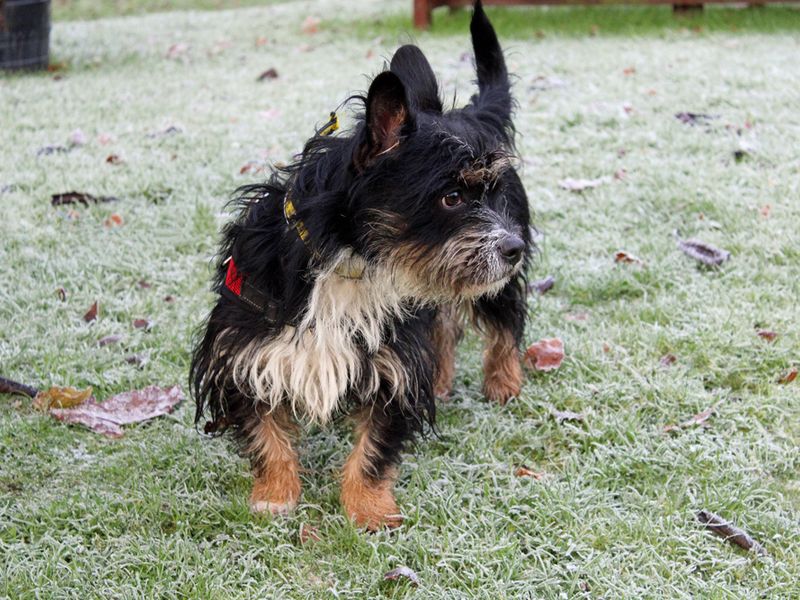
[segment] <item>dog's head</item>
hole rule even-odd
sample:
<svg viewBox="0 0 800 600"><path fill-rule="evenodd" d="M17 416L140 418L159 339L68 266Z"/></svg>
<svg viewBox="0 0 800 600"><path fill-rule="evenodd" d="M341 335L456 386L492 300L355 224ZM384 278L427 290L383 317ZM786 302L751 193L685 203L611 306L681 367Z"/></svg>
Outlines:
<svg viewBox="0 0 800 600"><path fill-rule="evenodd" d="M401 273L419 297L449 300L495 293L524 267L530 243L526 197L513 166L512 98L504 58L494 31L478 1L470 27L476 61L478 90L466 107L444 112L435 76L428 61L415 45L402 46L393 57L389 71L377 75L369 87L362 137L353 157L354 178L348 194L355 246L367 258Z"/></svg>

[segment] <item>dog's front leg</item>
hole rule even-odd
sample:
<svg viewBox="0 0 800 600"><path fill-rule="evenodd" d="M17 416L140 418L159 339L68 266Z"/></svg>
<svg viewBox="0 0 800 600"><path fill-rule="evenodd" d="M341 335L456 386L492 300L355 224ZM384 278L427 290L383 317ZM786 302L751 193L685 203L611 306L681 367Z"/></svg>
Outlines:
<svg viewBox="0 0 800 600"><path fill-rule="evenodd" d="M404 414L394 400L385 405L379 396L372 406L363 408L356 416L355 445L344 466L341 499L346 515L358 526L374 531L382 527L398 527L402 522L403 518L399 511L394 497L393 488L397 473L397 465L404 442L411 436L412 430L408 420L411 416Z"/></svg>
<svg viewBox="0 0 800 600"><path fill-rule="evenodd" d="M285 514L295 507L300 496L301 486L299 475L300 466L297 454L292 444L292 437L296 427L286 407L280 405L264 416L253 412L252 421L245 424L247 444L244 451L251 461L254 477L254 482L250 500L250 507L255 512L269 512L273 514Z"/></svg>
<svg viewBox="0 0 800 600"><path fill-rule="evenodd" d="M485 346L483 362L484 374L483 392L488 399L503 405L511 398L517 396L520 392L523 380L520 359L520 346L522 342L527 314L524 280L520 275L511 280L496 296L478 299L473 306L473 315L476 325L485 337Z"/></svg>

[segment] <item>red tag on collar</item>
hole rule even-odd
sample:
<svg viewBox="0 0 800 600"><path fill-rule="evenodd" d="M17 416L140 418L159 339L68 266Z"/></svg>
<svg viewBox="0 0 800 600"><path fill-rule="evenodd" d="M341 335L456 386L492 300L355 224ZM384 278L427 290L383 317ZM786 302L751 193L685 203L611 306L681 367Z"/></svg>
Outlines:
<svg viewBox="0 0 800 600"><path fill-rule="evenodd" d="M241 289L243 280L236 267L232 256L228 262L228 267L226 275L225 284L226 287L237 296L241 296Z"/></svg>

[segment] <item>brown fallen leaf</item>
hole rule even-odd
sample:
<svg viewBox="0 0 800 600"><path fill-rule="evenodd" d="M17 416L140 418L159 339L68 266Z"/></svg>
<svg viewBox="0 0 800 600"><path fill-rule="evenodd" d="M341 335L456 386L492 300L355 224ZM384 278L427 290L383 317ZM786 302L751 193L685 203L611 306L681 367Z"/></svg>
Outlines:
<svg viewBox="0 0 800 600"><path fill-rule="evenodd" d="M305 34L309 35L317 33L319 31L319 27L321 20L317 17L309 15L304 20L301 26L301 31Z"/></svg>
<svg viewBox="0 0 800 600"><path fill-rule="evenodd" d="M636 68L632 66L624 69L623 70L623 74L626 76L630 76L636 73Z"/></svg>
<svg viewBox="0 0 800 600"><path fill-rule="evenodd" d="M167 303L171 303L175 302L176 298L172 295L166 295L163 299L163 301Z"/></svg>
<svg viewBox="0 0 800 600"><path fill-rule="evenodd" d="M149 362L149 355L141 353L136 354L132 354L125 357L125 361L129 364L134 365L141 369Z"/></svg>
<svg viewBox="0 0 800 600"><path fill-rule="evenodd" d="M104 226L108 228L112 228L122 226L124 222L122 217L118 213L113 213L107 217L104 221Z"/></svg>
<svg viewBox="0 0 800 600"><path fill-rule="evenodd" d="M273 80L279 77L277 70L274 68L269 68L261 73L258 77L257 81Z"/></svg>
<svg viewBox="0 0 800 600"><path fill-rule="evenodd" d="M659 363L662 367L667 367L672 365L677 362L677 356L669 352L660 358Z"/></svg>
<svg viewBox="0 0 800 600"><path fill-rule="evenodd" d="M759 337L769 342L773 342L778 336L778 333L773 331L761 329L756 332Z"/></svg>
<svg viewBox="0 0 800 600"><path fill-rule="evenodd" d="M769 218L772 209L771 204L768 203L764 205L759 209L760 214L765 218Z"/></svg>
<svg viewBox="0 0 800 600"><path fill-rule="evenodd" d="M408 567L402 566L394 569L384 574L383 579L395 581L402 577L408 579L412 585L419 586L420 581L416 573Z"/></svg>
<svg viewBox="0 0 800 600"><path fill-rule="evenodd" d="M112 165L120 165L124 163L124 160L117 154L111 154L106 157L105 162Z"/></svg>
<svg viewBox="0 0 800 600"><path fill-rule="evenodd" d="M724 400L720 400L710 407L694 415L689 419L677 425L673 424L664 426L662 430L666 433L678 431L682 429L699 425L704 428L710 427L707 422L711 415L715 412L717 408Z"/></svg>
<svg viewBox="0 0 800 600"><path fill-rule="evenodd" d="M56 290L56 294L59 300L63 302L66 301L67 297L67 292L65 288L64 287L60 287Z"/></svg>
<svg viewBox="0 0 800 600"><path fill-rule="evenodd" d="M83 390L79 390L71 387L61 387L55 386L40 392L34 397L33 406L37 409L43 411L47 411L53 408L69 408L80 405L87 401L91 398L93 389L89 387Z"/></svg>
<svg viewBox="0 0 800 600"><path fill-rule="evenodd" d="M678 247L684 254L708 266L717 266L728 260L731 257L729 252L715 247L702 241L693 239L685 240L678 238L677 243Z"/></svg>
<svg viewBox="0 0 800 600"><path fill-rule="evenodd" d="M124 336L120 334L111 334L113 335L108 335L98 340L98 345L101 347L118 343L124 339Z"/></svg>
<svg viewBox="0 0 800 600"><path fill-rule="evenodd" d="M139 329L143 329L148 332L152 327L153 324L151 320L144 318L134 319L133 324L134 328Z"/></svg>
<svg viewBox="0 0 800 600"><path fill-rule="evenodd" d="M32 398L38 394L38 390L34 387L18 382L6 378L0 377L0 393L5 394L18 394L25 395Z"/></svg>
<svg viewBox="0 0 800 600"><path fill-rule="evenodd" d="M140 288L147 289L151 288L153 286L149 282L143 279L142 279L137 282L137 284Z"/></svg>
<svg viewBox="0 0 800 600"><path fill-rule="evenodd" d="M124 392L116 395L100 403L91 398L74 408L51 409L50 413L58 420L67 423L80 424L109 437L121 437L123 433L122 425L145 421L171 412L177 404L182 401L183 395L178 385L167 388L150 386L143 389Z"/></svg>
<svg viewBox="0 0 800 600"><path fill-rule="evenodd" d="M635 264L642 265L645 263L641 259L625 251L620 250L615 253L614 259L616 263Z"/></svg>
<svg viewBox="0 0 800 600"><path fill-rule="evenodd" d="M301 545L305 545L309 543L322 541L319 534L319 530L316 527L303 523L300 526L299 534L299 538Z"/></svg>
<svg viewBox="0 0 800 600"><path fill-rule="evenodd" d="M585 420L585 415L582 413L578 413L571 411L559 411L552 408L550 412L559 424L565 421L577 421L581 422Z"/></svg>
<svg viewBox="0 0 800 600"><path fill-rule="evenodd" d="M97 301L95 301L83 316L83 320L86 322L90 322L96 320L98 316L98 312L99 306Z"/></svg>
<svg viewBox="0 0 800 600"><path fill-rule="evenodd" d="M763 546L756 541L743 530L733 525L721 517L715 514L705 510L700 510L696 515L698 520L709 530L729 543L736 545L746 550L755 552L760 555L766 555L767 553Z"/></svg>
<svg viewBox="0 0 800 600"><path fill-rule="evenodd" d="M528 291L536 291L540 294L544 294L551 290L554 286L555 280L552 275L548 275L548 276L542 279L532 282L528 284Z"/></svg>
<svg viewBox="0 0 800 600"><path fill-rule="evenodd" d="M784 375L778 380L778 383L783 384L788 384L792 382L797 378L798 374L798 367L793 367Z"/></svg>
<svg viewBox="0 0 800 600"><path fill-rule="evenodd" d="M515 468L514 475L518 477L531 477L536 480L540 480L544 477L543 473L536 472L524 465Z"/></svg>
<svg viewBox="0 0 800 600"><path fill-rule="evenodd" d="M581 179L567 178L559 181L559 185L561 188L572 192L579 193L589 189L595 188L611 181L611 178L607 176L603 176L595 179Z"/></svg>
<svg viewBox="0 0 800 600"><path fill-rule="evenodd" d="M558 338L545 338L533 344L527 348L524 359L526 365L540 371L547 371L557 369L561 364L564 358L563 342Z"/></svg>
<svg viewBox="0 0 800 600"><path fill-rule="evenodd" d="M70 191L72 192L59 193L51 195L51 206L58 206L68 205L80 203L86 206L90 204L106 203L118 201L118 198L109 196L96 197L89 193Z"/></svg>

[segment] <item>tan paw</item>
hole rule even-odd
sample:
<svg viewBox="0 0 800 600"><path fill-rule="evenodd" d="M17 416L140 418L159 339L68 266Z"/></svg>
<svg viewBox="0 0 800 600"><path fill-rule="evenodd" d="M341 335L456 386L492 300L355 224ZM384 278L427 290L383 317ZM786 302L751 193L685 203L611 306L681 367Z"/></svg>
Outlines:
<svg viewBox="0 0 800 600"><path fill-rule="evenodd" d="M260 514L270 513L274 516L281 515L288 515L296 506L297 502L278 503L267 501L254 501L250 500L250 508L252 512Z"/></svg>
<svg viewBox="0 0 800 600"><path fill-rule="evenodd" d="M269 513L273 515L286 515L296 507L300 494L300 480L293 477L285 477L282 481L257 479L254 483L249 502L251 510L255 513Z"/></svg>
<svg viewBox="0 0 800 600"><path fill-rule="evenodd" d="M376 531L382 528L395 528L400 526L403 520L391 490L391 482L382 482L376 487L369 486L359 483L343 487L342 496L342 502L346 515L359 527L365 528L370 531Z"/></svg>

